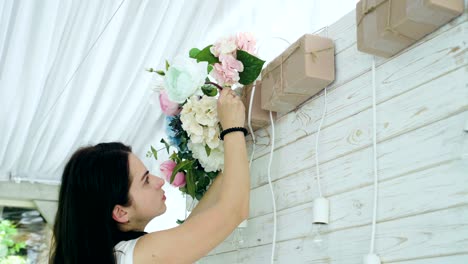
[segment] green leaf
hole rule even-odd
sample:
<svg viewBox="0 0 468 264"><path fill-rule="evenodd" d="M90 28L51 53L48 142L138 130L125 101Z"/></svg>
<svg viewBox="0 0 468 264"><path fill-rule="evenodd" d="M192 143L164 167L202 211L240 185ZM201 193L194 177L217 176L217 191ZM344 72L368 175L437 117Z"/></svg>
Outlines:
<svg viewBox="0 0 468 264"><path fill-rule="evenodd" d="M218 94L218 90L215 86L211 85L203 85L201 88L204 94L208 96L213 97L217 95Z"/></svg>
<svg viewBox="0 0 468 264"><path fill-rule="evenodd" d="M179 225L184 223L185 221L186 220L181 220L177 219L176 223L179 224Z"/></svg>
<svg viewBox="0 0 468 264"><path fill-rule="evenodd" d="M158 154L156 149L152 146L151 147L151 151L153 155L156 160L158 159Z"/></svg>
<svg viewBox="0 0 468 264"><path fill-rule="evenodd" d="M169 158L171 160L176 161L177 159L177 153L176 152L172 152L174 153L170 155Z"/></svg>
<svg viewBox="0 0 468 264"><path fill-rule="evenodd" d="M244 67L244 71L239 73L239 77L240 77L239 83L246 85L253 83L257 78L260 74L265 61L262 60L242 50L238 50L237 53L237 60L241 61Z"/></svg>
<svg viewBox="0 0 468 264"><path fill-rule="evenodd" d="M210 179L210 178L206 176L202 176L204 177L201 177L197 183L197 186L202 189L206 189L206 188L209 184L211 180Z"/></svg>
<svg viewBox="0 0 468 264"><path fill-rule="evenodd" d="M163 138L159 141L165 145L168 155L169 153L170 144L168 144Z"/></svg>
<svg viewBox="0 0 468 264"><path fill-rule="evenodd" d="M218 176L219 172L220 171L217 171L213 172L207 172L206 175L212 180L213 180Z"/></svg>
<svg viewBox="0 0 468 264"><path fill-rule="evenodd" d="M189 160L185 160L180 162L179 162L175 167L173 171L170 179L170 183L172 184L174 180L176 174L181 171L186 170L188 170L193 165L193 161ZM190 189L189 190L190 192Z"/></svg>
<svg viewBox="0 0 468 264"><path fill-rule="evenodd" d="M214 68L214 66L210 64L208 64L207 69L207 73L209 74Z"/></svg>
<svg viewBox="0 0 468 264"><path fill-rule="evenodd" d="M196 59L196 56L202 51L197 48L192 48L189 52L189 57L195 59Z"/></svg>
<svg viewBox="0 0 468 264"><path fill-rule="evenodd" d="M208 62L210 64L218 63L219 61L219 59L212 54L210 50L210 47L213 45L209 45L199 52L195 58L198 61L196 62L204 61Z"/></svg>
<svg viewBox="0 0 468 264"><path fill-rule="evenodd" d="M211 150L209 146L207 145L205 145L205 150L208 157L210 156Z"/></svg>
<svg viewBox="0 0 468 264"><path fill-rule="evenodd" d="M166 71L169 69L170 65L167 59L165 62L165 65Z"/></svg>
<svg viewBox="0 0 468 264"><path fill-rule="evenodd" d="M157 70L159 71L155 71L156 73L162 76L165 76L165 72L161 70Z"/></svg>
<svg viewBox="0 0 468 264"><path fill-rule="evenodd" d="M189 195L193 198L195 198L195 183L193 177L194 176L192 170L192 168L191 168L187 170L186 179L186 184L188 192ZM190 165L192 165L191 163Z"/></svg>

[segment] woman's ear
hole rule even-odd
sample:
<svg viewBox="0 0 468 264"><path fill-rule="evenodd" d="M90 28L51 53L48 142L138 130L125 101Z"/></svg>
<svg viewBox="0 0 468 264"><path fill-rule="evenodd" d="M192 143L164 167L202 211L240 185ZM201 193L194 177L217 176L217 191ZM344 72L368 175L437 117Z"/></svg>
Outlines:
<svg viewBox="0 0 468 264"><path fill-rule="evenodd" d="M115 205L112 213L112 217L115 221L119 223L124 224L129 222L128 212L127 211L123 206L119 205Z"/></svg>

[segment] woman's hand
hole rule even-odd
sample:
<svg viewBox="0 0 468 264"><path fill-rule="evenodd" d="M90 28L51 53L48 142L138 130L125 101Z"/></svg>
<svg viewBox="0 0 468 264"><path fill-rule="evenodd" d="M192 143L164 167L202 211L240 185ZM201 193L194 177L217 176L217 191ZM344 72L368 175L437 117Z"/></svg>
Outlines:
<svg viewBox="0 0 468 264"><path fill-rule="evenodd" d="M231 88L224 88L220 93L218 100L217 107L218 115L222 128L225 129L233 127L244 127L245 121L245 108L241 100Z"/></svg>

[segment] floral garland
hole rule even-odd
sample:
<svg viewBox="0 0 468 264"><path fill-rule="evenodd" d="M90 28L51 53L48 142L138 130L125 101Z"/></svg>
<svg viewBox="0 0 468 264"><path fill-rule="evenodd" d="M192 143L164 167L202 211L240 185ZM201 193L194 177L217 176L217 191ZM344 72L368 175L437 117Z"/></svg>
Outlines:
<svg viewBox="0 0 468 264"><path fill-rule="evenodd" d="M160 165L160 170L164 178L183 192L195 199L200 200L213 180L224 167L224 146L219 137L222 128L217 115L217 99L218 91L225 87L235 87L252 84L258 77L265 62L255 56L256 48L256 41L252 33L239 33L234 36L225 37L201 50L196 48L191 49L188 57L178 56L170 63L166 61L165 71L161 70L148 69L153 75L153 87L154 95L159 101L162 112L166 115L167 127L166 132L168 140L160 139L165 144L168 155L171 147L176 149L169 158ZM152 145L146 156L157 158L157 151Z"/></svg>

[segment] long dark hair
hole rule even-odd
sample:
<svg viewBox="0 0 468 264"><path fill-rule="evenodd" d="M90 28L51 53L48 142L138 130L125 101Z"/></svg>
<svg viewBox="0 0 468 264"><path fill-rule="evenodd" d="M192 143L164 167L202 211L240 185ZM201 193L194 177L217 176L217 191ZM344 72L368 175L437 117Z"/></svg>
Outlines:
<svg viewBox="0 0 468 264"><path fill-rule="evenodd" d="M103 143L93 146L80 148L74 153L66 165L63 174L59 197L58 209L53 230L54 234L50 262L54 264L97 263L115 263L114 246L122 240L129 240L141 236L144 232L123 232L119 230L117 222L112 217L114 205L130 206L132 201L129 192L131 183L128 159L131 148L121 143L113 142L111 143Z"/></svg>

